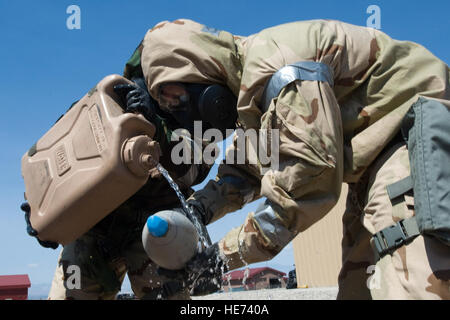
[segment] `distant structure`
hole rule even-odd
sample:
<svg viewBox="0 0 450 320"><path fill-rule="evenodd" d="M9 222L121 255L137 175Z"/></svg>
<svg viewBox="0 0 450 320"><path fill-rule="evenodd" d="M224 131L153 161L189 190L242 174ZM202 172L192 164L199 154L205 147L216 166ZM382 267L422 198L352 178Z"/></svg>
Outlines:
<svg viewBox="0 0 450 320"><path fill-rule="evenodd" d="M287 280L286 273L274 269L269 267L262 267L258 268L249 268L241 270L236 270L228 273L223 276L223 280L222 287L224 292L266 289L279 288L285 288Z"/></svg>
<svg viewBox="0 0 450 320"><path fill-rule="evenodd" d="M31 286L30 278L26 275L8 275L0 276L0 300L27 300L28 296L28 290Z"/></svg>

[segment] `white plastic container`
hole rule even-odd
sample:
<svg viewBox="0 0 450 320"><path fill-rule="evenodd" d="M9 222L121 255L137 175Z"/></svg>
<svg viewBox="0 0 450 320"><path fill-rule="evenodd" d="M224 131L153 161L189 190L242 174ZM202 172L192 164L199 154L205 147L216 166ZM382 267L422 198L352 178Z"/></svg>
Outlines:
<svg viewBox="0 0 450 320"><path fill-rule="evenodd" d="M149 217L143 229L142 240L144 248L151 260L161 267L171 270L177 270L182 269L189 260L197 253L199 237L196 228L189 219L179 212L167 210L156 213Z"/></svg>

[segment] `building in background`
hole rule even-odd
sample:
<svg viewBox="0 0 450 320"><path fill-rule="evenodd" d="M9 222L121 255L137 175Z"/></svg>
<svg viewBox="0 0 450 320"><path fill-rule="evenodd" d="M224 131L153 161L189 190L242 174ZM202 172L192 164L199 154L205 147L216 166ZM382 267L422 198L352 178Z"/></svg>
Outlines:
<svg viewBox="0 0 450 320"><path fill-rule="evenodd" d="M234 291L257 290L262 289L285 288L287 280L286 273L274 269L269 267L262 267L258 268L248 268L240 270L231 271L223 276L223 283L222 287L225 292Z"/></svg>
<svg viewBox="0 0 450 320"><path fill-rule="evenodd" d="M28 275L4 275L0 277L0 300L27 300L28 296L28 288L32 287Z"/></svg>
<svg viewBox="0 0 450 320"><path fill-rule="evenodd" d="M340 198L337 204L330 213L307 230L299 234L293 241L294 256L296 268L297 284L298 288L311 287L324 287L337 286L337 282L339 271L342 265L342 253L341 244L343 236L343 228L342 219L346 204L347 190L347 185L343 184Z"/></svg>

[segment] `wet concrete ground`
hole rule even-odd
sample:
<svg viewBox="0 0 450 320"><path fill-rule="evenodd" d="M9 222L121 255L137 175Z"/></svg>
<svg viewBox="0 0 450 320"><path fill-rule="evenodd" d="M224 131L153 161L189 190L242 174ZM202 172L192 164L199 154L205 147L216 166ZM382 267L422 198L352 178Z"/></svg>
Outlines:
<svg viewBox="0 0 450 320"><path fill-rule="evenodd" d="M290 289L269 289L245 291L226 293L217 293L200 297L192 297L193 300L335 300L337 295L338 290L337 287L325 287L323 288Z"/></svg>

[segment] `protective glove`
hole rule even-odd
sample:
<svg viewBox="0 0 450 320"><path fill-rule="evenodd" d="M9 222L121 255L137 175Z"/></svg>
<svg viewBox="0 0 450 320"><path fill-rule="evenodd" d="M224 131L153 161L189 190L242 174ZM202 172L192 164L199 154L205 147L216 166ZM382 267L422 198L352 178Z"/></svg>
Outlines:
<svg viewBox="0 0 450 320"><path fill-rule="evenodd" d="M203 208L202 204L198 201L194 199L188 199L187 202L192 212L196 215L200 222L202 222L204 226L208 225L211 220L211 217L207 211L203 209Z"/></svg>
<svg viewBox="0 0 450 320"><path fill-rule="evenodd" d="M227 272L228 269L225 262L225 257L220 252L218 243L215 243L194 256L190 261L188 261L184 269L180 270L169 270L159 267L158 272L159 274L181 282L183 286L189 288L191 295L198 296L209 294L216 292L221 288L223 274Z"/></svg>
<svg viewBox="0 0 450 320"><path fill-rule="evenodd" d="M50 241L41 241L38 237L37 239L38 232L34 229L33 228L30 221L30 213L31 209L27 201L21 205L21 210L25 212L26 229L28 234L31 236L36 238L39 243L42 247L56 249L59 245L58 243Z"/></svg>
<svg viewBox="0 0 450 320"><path fill-rule="evenodd" d="M193 213L199 222L200 222L204 225L206 225L205 220L206 220L205 213L196 206L194 205L193 204L191 200L188 200L187 203L190 209L191 209L191 213ZM186 215L185 211L181 208L174 208L173 210L178 212L184 215Z"/></svg>
<svg viewBox="0 0 450 320"><path fill-rule="evenodd" d="M202 204L197 201L193 199L189 199L188 201L187 199L187 204L191 210L190 211L195 217L198 222L199 222L201 227L201 231L205 239L204 240L208 243L206 244L211 244L211 241L206 226L210 221L210 217L207 214L203 209ZM184 215L186 215L186 212L181 208L176 208L172 210L179 212ZM195 225L196 225L195 221L190 221Z"/></svg>
<svg viewBox="0 0 450 320"><path fill-rule="evenodd" d="M114 90L119 96L122 100L123 103L126 107L124 111L134 113L139 112L149 119L154 115L156 111L150 95L147 90L141 87L136 84L119 84L114 86Z"/></svg>

